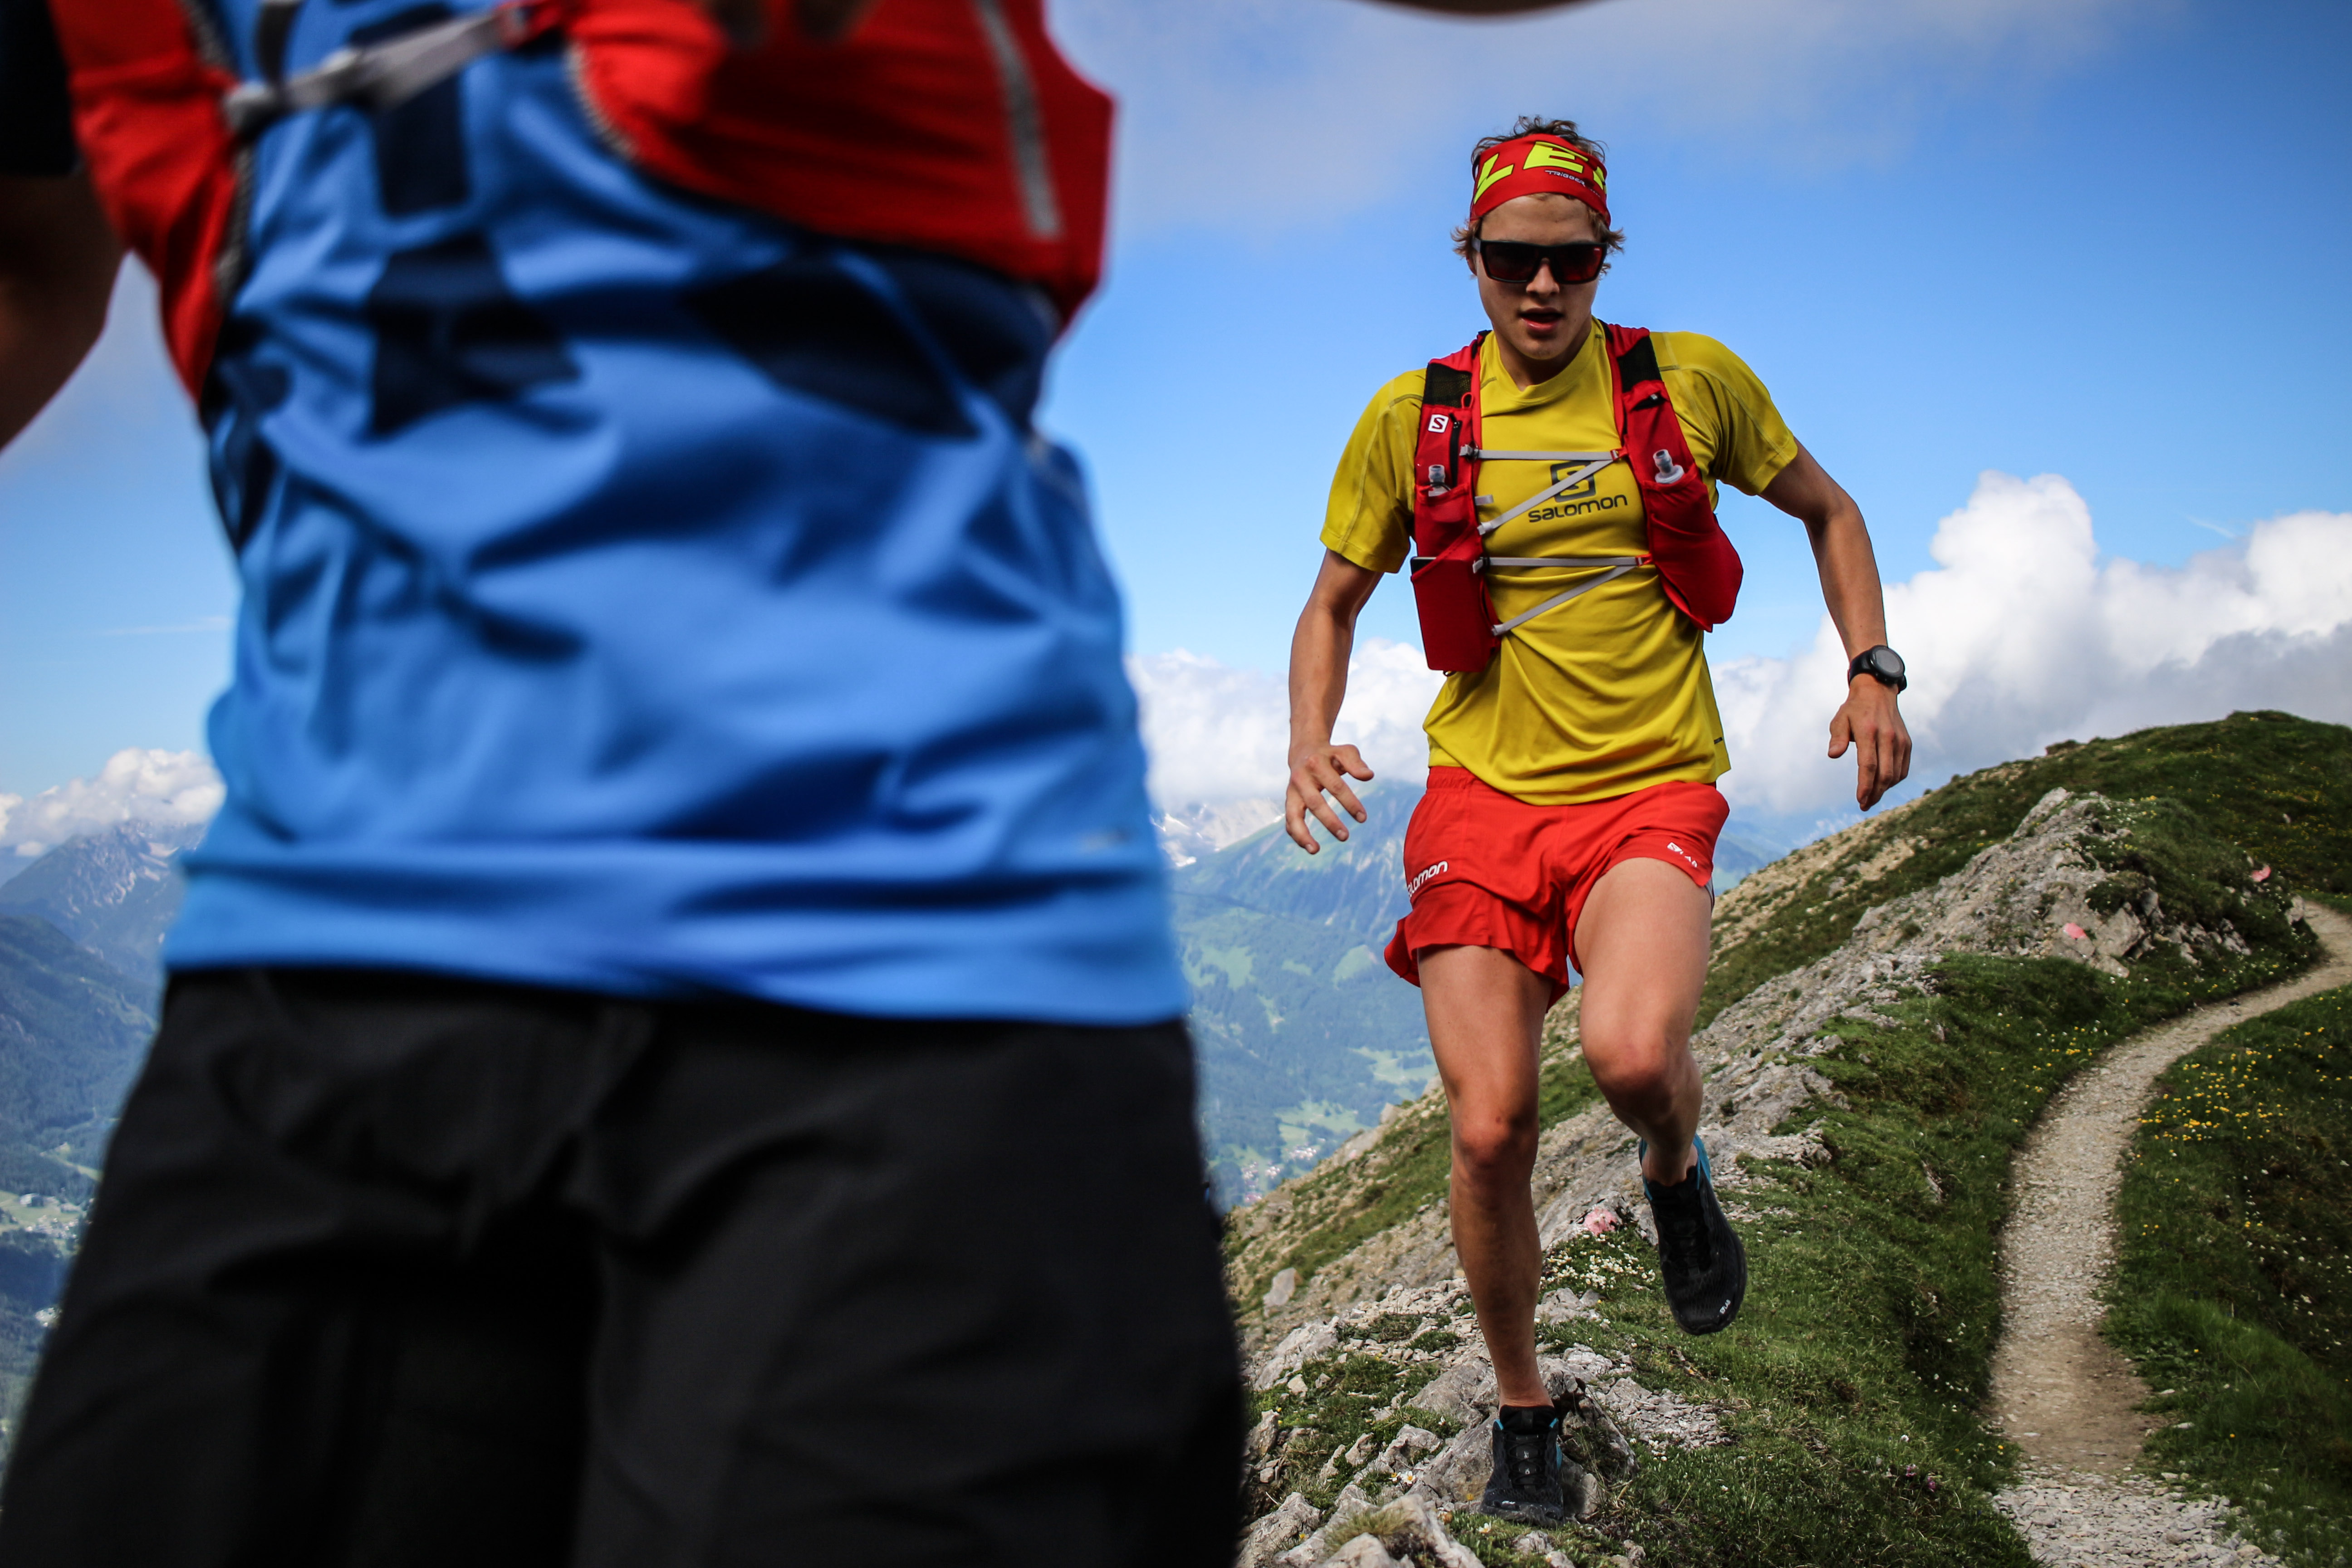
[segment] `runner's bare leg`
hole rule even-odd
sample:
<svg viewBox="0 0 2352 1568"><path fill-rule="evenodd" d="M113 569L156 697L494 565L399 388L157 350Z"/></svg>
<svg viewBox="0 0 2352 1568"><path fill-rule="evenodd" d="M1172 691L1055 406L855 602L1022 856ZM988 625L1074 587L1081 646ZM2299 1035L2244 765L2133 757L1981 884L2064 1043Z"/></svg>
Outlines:
<svg viewBox="0 0 2352 1568"><path fill-rule="evenodd" d="M1538 1049L1541 1022L1550 1002L1550 982L1501 950L1466 945L1424 948L1416 954L1431 1040L1452 1113L1452 1167L1449 1205L1454 1243L1493 1363L1502 1404L1522 1405L1548 1405L1550 1398L1537 1367L1533 1316L1539 1279L1539 1248L1529 1184L1537 1142Z"/></svg>
<svg viewBox="0 0 2352 1568"><path fill-rule="evenodd" d="M1540 1253L1529 1184L1537 1143L1538 1050L1550 984L1506 952L1451 945L1421 950L1417 957L1431 1037L1454 1120L1450 1207L1454 1242L1506 1405L1533 1405L1549 1402L1537 1365L1533 1315L1539 1282ZM1679 1182L1692 1168L1703 1086L1688 1042L1708 961L1711 900L1678 869L1661 861L1636 858L1612 868L1587 900L1578 932L1579 952L1588 966L1579 1019L1584 1056L1613 1112L1650 1145L1643 1173L1664 1183Z"/></svg>
<svg viewBox="0 0 2352 1568"><path fill-rule="evenodd" d="M1648 1142L1643 1173L1664 1185L1679 1183L1696 1163L1691 1142L1698 1124L1703 1093L1700 1071L1687 1046L1707 970L1712 900L1683 871L1663 861L1639 858L1621 863L1601 879L1586 901L1575 940L1584 967L1579 1022L1583 1058L1618 1119Z"/></svg>

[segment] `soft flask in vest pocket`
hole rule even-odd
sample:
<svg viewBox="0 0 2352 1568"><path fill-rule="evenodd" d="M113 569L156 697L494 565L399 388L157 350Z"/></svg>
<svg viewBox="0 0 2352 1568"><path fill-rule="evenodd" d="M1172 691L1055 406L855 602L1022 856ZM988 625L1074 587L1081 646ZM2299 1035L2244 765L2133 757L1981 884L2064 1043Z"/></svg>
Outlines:
<svg viewBox="0 0 2352 1568"><path fill-rule="evenodd" d="M1430 365L1425 379L1412 477L1414 502L1411 574L1426 662L1431 668L1448 673L1477 672L1488 665L1497 642L1492 603L1482 569L1485 552L1475 511L1475 411L1474 377L1481 336L1470 346Z"/></svg>
<svg viewBox="0 0 2352 1568"><path fill-rule="evenodd" d="M1480 564L1483 551L1474 530L1469 538L1434 557L1416 560L1411 573L1426 662L1431 668L1448 673L1477 672L1488 666L1499 638L1494 634L1495 614Z"/></svg>

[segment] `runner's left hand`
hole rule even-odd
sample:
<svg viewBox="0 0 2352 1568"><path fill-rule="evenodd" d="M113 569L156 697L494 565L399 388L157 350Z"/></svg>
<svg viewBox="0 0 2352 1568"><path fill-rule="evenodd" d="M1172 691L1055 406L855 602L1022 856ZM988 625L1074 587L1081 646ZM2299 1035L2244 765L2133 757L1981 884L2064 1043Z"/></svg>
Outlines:
<svg viewBox="0 0 2352 1568"><path fill-rule="evenodd" d="M1855 747L1857 764L1856 801L1860 809L1866 811L1907 776L1913 744L1898 709L1895 691L1870 675L1860 675L1850 681L1848 697L1831 721L1828 754L1832 760L1843 755L1850 742Z"/></svg>

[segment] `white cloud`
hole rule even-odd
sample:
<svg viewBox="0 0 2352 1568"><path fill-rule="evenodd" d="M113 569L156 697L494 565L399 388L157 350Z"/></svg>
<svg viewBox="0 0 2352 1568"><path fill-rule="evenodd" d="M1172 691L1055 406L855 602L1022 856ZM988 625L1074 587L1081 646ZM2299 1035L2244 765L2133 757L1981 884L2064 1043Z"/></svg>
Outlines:
<svg viewBox="0 0 2352 1568"><path fill-rule="evenodd" d="M95 777L74 780L29 797L0 793L0 853L25 859L73 837L138 819L169 826L207 823L222 803L223 788L211 762L197 752L131 748L116 752Z"/></svg>
<svg viewBox="0 0 2352 1568"><path fill-rule="evenodd" d="M1233 667L1181 650L1129 659L1129 671L1141 702L1143 736L1151 760L1150 786L1154 798L1167 812L1250 799L1281 799L1286 776L1288 711L1284 680L1267 672ZM1357 745L1377 775L1420 782L1427 770L1422 720L1444 678L1428 669L1418 648L1379 638L1365 638L1351 659L1349 689L1334 740Z"/></svg>
<svg viewBox="0 0 2352 1568"><path fill-rule="evenodd" d="M1129 228L1197 224L1246 228L1323 220L1395 195L1400 185L1462 163L1464 131L1496 128L1522 111L1572 115L1605 137L1635 125L1708 141L1742 160L1840 163L1893 153L1937 103L1996 75L2008 84L2032 80L2100 47L2124 16L2146 26L2151 8L2114 0L1612 0L1518 19L1463 22L1352 0L1194 0L1175 6L1125 0L1054 0L1055 28L1080 66L1121 96L1120 223Z"/></svg>
<svg viewBox="0 0 2352 1568"><path fill-rule="evenodd" d="M2352 514L2302 512L2257 524L2238 545L2200 553L2178 569L2100 558L2088 506L2063 478L2021 479L1988 471L1965 507L1942 520L1930 550L1938 565L1887 590L1889 636L1914 672L1903 706L1916 745L1913 776L1931 780L2038 751L2048 742L2221 716L2233 709L2274 709L2333 721L2352 721ZM1715 670L1735 767L1724 786L1737 805L1790 814L1851 806L1852 763L1826 760L1826 726L1843 686L1844 654L1825 616L1812 646L1786 658L1744 658Z"/></svg>

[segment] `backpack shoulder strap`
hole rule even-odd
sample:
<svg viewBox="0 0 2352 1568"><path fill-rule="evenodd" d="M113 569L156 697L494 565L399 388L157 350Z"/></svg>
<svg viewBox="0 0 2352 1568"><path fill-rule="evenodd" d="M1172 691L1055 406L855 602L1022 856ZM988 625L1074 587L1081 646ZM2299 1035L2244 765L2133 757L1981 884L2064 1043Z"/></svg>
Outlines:
<svg viewBox="0 0 2352 1568"><path fill-rule="evenodd" d="M1429 363L1424 376L1423 400L1424 406L1465 407L1475 401L1477 356L1486 334L1482 333L1472 343L1444 357Z"/></svg>
<svg viewBox="0 0 2352 1568"><path fill-rule="evenodd" d="M1637 391L1646 384L1654 384L1654 394L1661 402L1669 402L1649 330L1604 324L1606 344L1613 367L1622 414L1631 404L1645 400Z"/></svg>

